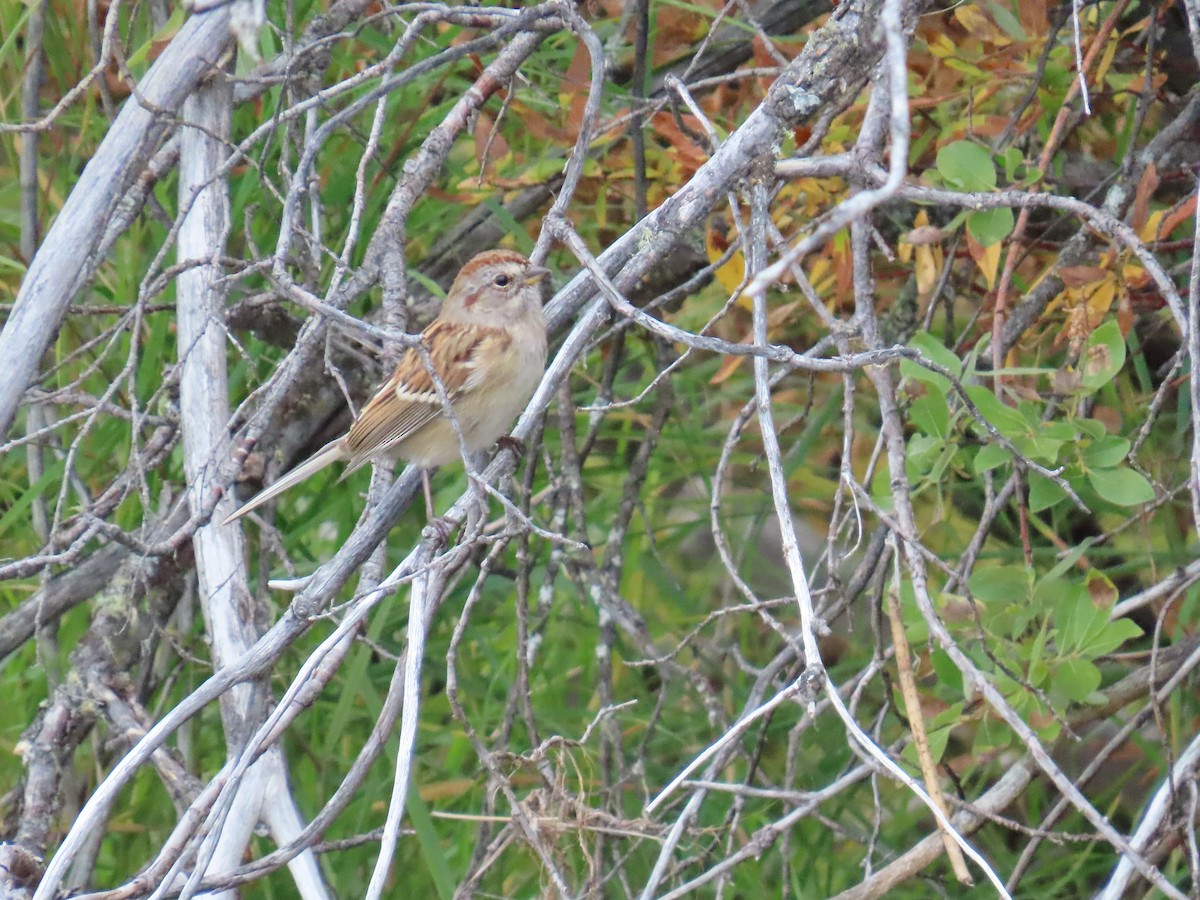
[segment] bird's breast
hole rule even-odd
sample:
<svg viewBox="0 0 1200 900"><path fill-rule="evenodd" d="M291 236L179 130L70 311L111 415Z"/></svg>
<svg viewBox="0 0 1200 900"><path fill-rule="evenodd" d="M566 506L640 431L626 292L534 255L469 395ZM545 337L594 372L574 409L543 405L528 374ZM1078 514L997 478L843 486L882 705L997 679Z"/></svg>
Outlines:
<svg viewBox="0 0 1200 900"><path fill-rule="evenodd" d="M528 402L541 379L546 364L547 346L544 334L518 334L511 335L512 344L505 352L480 360L478 372L480 389L468 392L455 406L456 414L464 428L464 435L469 449L473 451L487 447L508 430Z"/></svg>

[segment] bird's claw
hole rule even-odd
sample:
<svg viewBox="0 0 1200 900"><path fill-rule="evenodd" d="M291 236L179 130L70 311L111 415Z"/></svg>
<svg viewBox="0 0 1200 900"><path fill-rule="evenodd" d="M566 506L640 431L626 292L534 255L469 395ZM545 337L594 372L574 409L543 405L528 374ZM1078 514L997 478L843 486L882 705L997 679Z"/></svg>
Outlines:
<svg viewBox="0 0 1200 900"><path fill-rule="evenodd" d="M526 449L526 445L524 441L511 435L504 435L497 439L497 444L500 450L506 449L510 450L519 458L524 456Z"/></svg>

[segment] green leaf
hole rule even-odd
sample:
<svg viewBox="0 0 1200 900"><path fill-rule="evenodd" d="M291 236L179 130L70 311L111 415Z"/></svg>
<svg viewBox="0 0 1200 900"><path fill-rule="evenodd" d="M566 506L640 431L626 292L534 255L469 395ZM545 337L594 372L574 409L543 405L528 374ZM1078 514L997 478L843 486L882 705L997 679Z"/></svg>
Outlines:
<svg viewBox="0 0 1200 900"><path fill-rule="evenodd" d="M1089 338L1081 364L1082 372L1082 386L1089 391L1097 390L1113 378L1123 366L1126 358L1126 345L1118 324L1115 320L1109 320L1093 331Z"/></svg>
<svg viewBox="0 0 1200 900"><path fill-rule="evenodd" d="M916 483L929 473L937 458L945 446L945 440L939 437L922 433L916 433L911 436L908 443L906 458L906 476L911 483Z"/></svg>
<svg viewBox="0 0 1200 900"><path fill-rule="evenodd" d="M407 810L416 835L421 854L428 868L429 874L433 880L440 900L449 900L454 894L455 878L427 806L422 798L416 785L410 785Z"/></svg>
<svg viewBox="0 0 1200 900"><path fill-rule="evenodd" d="M890 511L894 508L894 499L892 495L890 471L887 465L878 465L875 469L871 484L871 497L883 509Z"/></svg>
<svg viewBox="0 0 1200 900"><path fill-rule="evenodd" d="M1028 593L1009 601L1009 614L1006 633L1014 640L1018 640L1023 636L1043 618L1045 611L1042 605L1035 600L1029 599Z"/></svg>
<svg viewBox="0 0 1200 900"><path fill-rule="evenodd" d="M944 439L950 434L950 409L944 394L931 385L930 393L913 401L910 407L909 414L910 419L920 430L929 435Z"/></svg>
<svg viewBox="0 0 1200 900"><path fill-rule="evenodd" d="M0 270L7 270L23 275L27 268L26 264L22 261L4 255L0 255Z"/></svg>
<svg viewBox="0 0 1200 900"><path fill-rule="evenodd" d="M1110 623L1098 634L1088 640L1082 651L1093 657L1102 656L1111 653L1127 641L1140 637L1144 632L1137 624L1128 619L1120 619Z"/></svg>
<svg viewBox="0 0 1200 900"><path fill-rule="evenodd" d="M1035 730L1039 738L1046 746L1055 743L1058 739L1062 730L1062 726L1059 720L1054 718L1048 718L1043 720L1044 724L1036 728ZM1094 697L1088 697L1089 701L1094 701Z"/></svg>
<svg viewBox="0 0 1200 900"><path fill-rule="evenodd" d="M1020 601L1030 597L1031 577L1029 570L1022 566L999 566L995 567L978 569L968 578L968 586L975 599L985 603L1008 603Z"/></svg>
<svg viewBox="0 0 1200 900"><path fill-rule="evenodd" d="M986 210L981 210L970 213L966 218L967 229L980 245L987 247L1000 242L1012 232L1015 222L1012 209L1005 207Z"/></svg>
<svg viewBox="0 0 1200 900"><path fill-rule="evenodd" d="M1074 441L1078 439L1078 429L1074 427L1071 423L1062 421L1052 421L1050 422L1043 422L1039 430L1039 435L1063 441Z"/></svg>
<svg viewBox="0 0 1200 900"><path fill-rule="evenodd" d="M991 156L988 151L978 145L968 141L956 141L941 148L937 156L936 166L939 173L949 186L965 191L987 191L996 188L996 172Z"/></svg>
<svg viewBox="0 0 1200 900"><path fill-rule="evenodd" d="M1010 146L1001 154L1001 158L1005 173L1005 177L1008 182L1014 182L1017 178L1017 173L1019 168L1023 162L1023 154L1018 148Z"/></svg>
<svg viewBox="0 0 1200 900"><path fill-rule="evenodd" d="M979 449L974 460L974 470L977 475L996 468L1011 461L1013 456L1008 450L996 443L990 443Z"/></svg>
<svg viewBox="0 0 1200 900"><path fill-rule="evenodd" d="M0 537L17 525L19 530L28 529L30 519L27 512L35 499L45 496L51 485L62 478L64 466L59 462L50 467L37 482L21 493L16 501L4 508L0 520Z"/></svg>
<svg viewBox="0 0 1200 900"><path fill-rule="evenodd" d="M932 335L926 332L917 332L909 342L910 347L920 352L923 357L946 368L958 378L962 377L963 363L951 350L944 346ZM912 360L902 359L900 363L900 370L903 377L925 384L936 386L945 396L951 391L950 381L946 377L927 368Z"/></svg>
<svg viewBox="0 0 1200 900"><path fill-rule="evenodd" d="M149 55L155 47L164 43L174 36L182 26L187 15L188 10L186 4L178 4L167 22L149 39L145 41L128 56L126 63L127 67L132 70L138 70L149 63Z"/></svg>
<svg viewBox="0 0 1200 900"><path fill-rule="evenodd" d="M1043 684L1048 673L1045 668L1046 650L1050 638L1051 628L1039 628L1035 633L1032 641L1027 644L1027 658L1029 662L1029 671L1030 679L1036 684ZM1034 678L1034 671L1037 667L1037 678Z"/></svg>
<svg viewBox="0 0 1200 900"><path fill-rule="evenodd" d="M1078 658L1062 659L1054 669L1053 686L1055 690L1072 702L1085 702L1101 683L1101 672L1091 661Z"/></svg>
<svg viewBox="0 0 1200 900"><path fill-rule="evenodd" d="M1043 688L1045 687L1050 674L1048 665L1045 660L1039 659L1031 662L1026 672L1026 678L1034 687Z"/></svg>
<svg viewBox="0 0 1200 900"><path fill-rule="evenodd" d="M984 5L998 26L1011 38L1016 42L1023 43L1028 40L1019 19L1013 14L1008 3L992 2L986 2ZM1009 147L1010 153L1016 148Z"/></svg>
<svg viewBox="0 0 1200 900"><path fill-rule="evenodd" d="M1027 455L1034 460L1050 466L1056 465L1059 456L1059 452L1065 441L1040 434L1030 441L1031 446Z"/></svg>
<svg viewBox="0 0 1200 900"><path fill-rule="evenodd" d="M1120 465L1128 455L1131 445L1129 441L1119 436L1113 435L1106 435L1091 444L1083 453L1083 461L1088 468L1112 468Z"/></svg>
<svg viewBox="0 0 1200 900"><path fill-rule="evenodd" d="M1107 501L1120 506L1133 506L1152 501L1155 496L1153 488L1147 479L1139 473L1129 468L1113 468L1111 469L1093 469L1087 473L1088 480L1093 488L1100 497Z"/></svg>
<svg viewBox="0 0 1200 900"><path fill-rule="evenodd" d="M1006 749L1014 743L1015 736L1012 730L1001 720L997 717L985 716L978 727L973 744L973 752L979 757L988 757L997 752Z"/></svg>
<svg viewBox="0 0 1200 900"><path fill-rule="evenodd" d="M935 650L930 653L930 662L940 687L957 694L963 690L963 681L961 672L946 653L940 650ZM961 714L961 704L958 712Z"/></svg>
<svg viewBox="0 0 1200 900"><path fill-rule="evenodd" d="M940 763L952 731L952 726L938 728L927 728L927 737L930 755L935 763ZM915 768L920 766L915 743L910 743L903 750L901 756L911 766Z"/></svg>
<svg viewBox="0 0 1200 900"><path fill-rule="evenodd" d="M935 337L927 332L917 332L908 344L930 360L948 369L957 375L962 375L962 361L954 352L945 346Z"/></svg>
<svg viewBox="0 0 1200 900"><path fill-rule="evenodd" d="M1045 609L1053 609L1052 617L1057 647L1060 653L1079 653L1095 629L1102 629L1107 621L1107 614L1095 608L1084 585L1057 579L1052 582L1044 579L1035 592L1035 596L1041 595Z"/></svg>
<svg viewBox="0 0 1200 900"><path fill-rule="evenodd" d="M1079 559L1089 552L1091 547L1097 542L1095 538L1090 537L1085 539L1065 552L1053 568L1047 573L1047 577L1059 577L1074 568Z"/></svg>
<svg viewBox="0 0 1200 900"><path fill-rule="evenodd" d="M915 591L910 581L902 581L900 585L900 598L901 616L908 639L914 645L928 641L928 624L916 602ZM941 595L936 599L940 602L946 595Z"/></svg>
<svg viewBox="0 0 1200 900"><path fill-rule="evenodd" d="M1054 506L1067 497L1066 492L1056 483L1035 472L1031 472L1028 476L1029 488L1029 507L1031 512L1041 512Z"/></svg>
<svg viewBox="0 0 1200 900"><path fill-rule="evenodd" d="M1035 585L1033 595L1036 602L1047 610L1057 605L1057 616L1072 616L1074 610L1079 604L1090 603L1089 595L1083 585L1060 577L1041 577Z"/></svg>
<svg viewBox="0 0 1200 900"><path fill-rule="evenodd" d="M1027 425L1030 434L1042 434L1044 426L1045 408L1044 402L1038 401L1022 400L1015 407L1022 416Z"/></svg>
<svg viewBox="0 0 1200 900"><path fill-rule="evenodd" d="M991 390L981 385L971 385L966 387L966 392L982 416L1002 434L1010 439L1029 433L1029 429L1023 417L1015 410L1002 404Z"/></svg>
<svg viewBox="0 0 1200 900"><path fill-rule="evenodd" d="M932 464L929 473L931 479L937 482L941 481L946 471L954 460L957 450L956 446L943 441L939 454Z"/></svg>

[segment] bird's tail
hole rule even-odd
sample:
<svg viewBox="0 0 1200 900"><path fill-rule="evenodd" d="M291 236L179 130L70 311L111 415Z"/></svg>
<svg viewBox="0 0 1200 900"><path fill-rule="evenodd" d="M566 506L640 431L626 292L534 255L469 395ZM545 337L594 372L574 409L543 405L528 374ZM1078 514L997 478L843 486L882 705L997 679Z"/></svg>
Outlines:
<svg viewBox="0 0 1200 900"><path fill-rule="evenodd" d="M314 474L333 462L348 458L340 438L328 444L308 459L290 471L277 481L265 488L224 520L222 524L227 525L255 509Z"/></svg>

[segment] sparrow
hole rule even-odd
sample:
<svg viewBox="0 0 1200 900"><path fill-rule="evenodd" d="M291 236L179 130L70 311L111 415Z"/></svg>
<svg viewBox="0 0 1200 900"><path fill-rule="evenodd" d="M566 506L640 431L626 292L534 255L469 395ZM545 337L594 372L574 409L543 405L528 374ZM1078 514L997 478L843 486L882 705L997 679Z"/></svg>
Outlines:
<svg viewBox="0 0 1200 900"><path fill-rule="evenodd" d="M420 336L450 402L467 453L486 448L505 433L530 399L544 372L547 355L547 335L543 313L541 282L550 272L510 250L490 250L474 256L458 273L438 315ZM222 524L228 525L336 461L348 462L342 478L374 459L403 460L422 469L427 509L433 515L427 471L460 458L463 447L419 349L409 348L401 358L394 373L371 398L346 435L331 442L229 515Z"/></svg>

